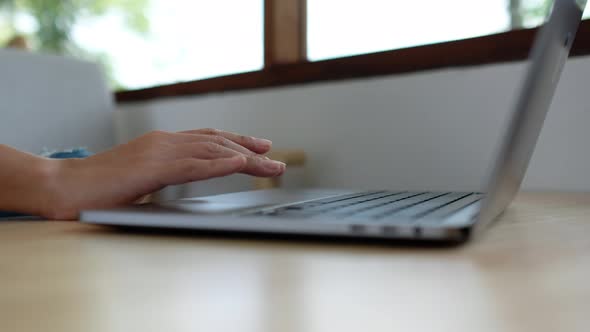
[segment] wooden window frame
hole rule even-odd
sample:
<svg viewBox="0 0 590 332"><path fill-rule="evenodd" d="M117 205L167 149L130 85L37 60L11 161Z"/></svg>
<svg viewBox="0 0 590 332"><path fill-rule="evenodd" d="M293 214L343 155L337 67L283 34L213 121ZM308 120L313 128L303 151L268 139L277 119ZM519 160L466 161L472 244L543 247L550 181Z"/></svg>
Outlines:
<svg viewBox="0 0 590 332"><path fill-rule="evenodd" d="M265 68L295 63L307 62L307 0L265 0L264 5L264 44Z"/></svg>
<svg viewBox="0 0 590 332"><path fill-rule="evenodd" d="M129 91L123 91L115 93L116 102L121 103L144 101L155 99L249 90L319 82L354 79L408 73L452 67L463 67L526 60L535 36L539 28L516 30L480 37L408 48L346 57L314 62L306 61L306 0L265 0L265 66L263 70L187 82L177 83ZM581 24L571 52L572 56L590 55L590 43L586 42L590 37L590 20L585 20Z"/></svg>

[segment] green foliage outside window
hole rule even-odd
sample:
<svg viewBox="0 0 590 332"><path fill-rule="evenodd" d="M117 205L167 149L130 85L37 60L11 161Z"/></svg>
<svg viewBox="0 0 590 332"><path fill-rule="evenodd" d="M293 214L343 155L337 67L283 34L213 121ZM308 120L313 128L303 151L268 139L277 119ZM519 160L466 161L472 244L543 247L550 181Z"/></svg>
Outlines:
<svg viewBox="0 0 590 332"><path fill-rule="evenodd" d="M104 54L90 54L74 43L71 38L71 34L76 22L85 18L98 17L103 15L110 11L117 11L122 14L129 29L137 33L144 34L149 33L149 21L145 14L150 0L0 0L0 11L6 19L0 23L0 44L6 43L9 39L23 33L16 30L15 19L18 14L27 14L33 18L38 28L32 35L25 36L31 42L33 50L43 52L62 55L70 55L99 61L105 66L108 73L110 67L108 55Z"/></svg>
<svg viewBox="0 0 590 332"><path fill-rule="evenodd" d="M512 28L520 28L534 26L542 23L549 13L554 0L511 0L510 6L512 22Z"/></svg>

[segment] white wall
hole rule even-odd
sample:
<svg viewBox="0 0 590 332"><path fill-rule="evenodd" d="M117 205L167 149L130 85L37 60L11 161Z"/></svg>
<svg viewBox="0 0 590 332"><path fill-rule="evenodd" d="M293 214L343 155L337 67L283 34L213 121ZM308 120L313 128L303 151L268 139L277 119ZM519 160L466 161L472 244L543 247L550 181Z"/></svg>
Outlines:
<svg viewBox="0 0 590 332"><path fill-rule="evenodd" d="M309 186L408 189L481 189L503 130L506 117L510 110L525 67L523 63L517 63L428 72L392 77L308 85L265 90L191 97L122 105L118 113L121 139L125 140L153 129L176 131L190 128L217 127L272 139L278 148L305 148L310 160L304 174L304 183ZM574 58L569 62L526 178L525 187L531 189L590 191L590 154L587 147L590 142L590 113L587 96L590 83L590 58ZM245 189L245 178L237 180L224 180L201 186L201 194Z"/></svg>

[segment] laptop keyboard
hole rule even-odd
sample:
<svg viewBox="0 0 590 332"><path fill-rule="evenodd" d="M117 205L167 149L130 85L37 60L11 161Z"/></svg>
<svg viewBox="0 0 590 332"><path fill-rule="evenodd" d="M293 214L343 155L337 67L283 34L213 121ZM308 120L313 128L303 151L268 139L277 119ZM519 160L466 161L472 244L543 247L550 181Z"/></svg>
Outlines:
<svg viewBox="0 0 590 332"><path fill-rule="evenodd" d="M357 219L386 220L392 218L417 219L442 219L453 214L466 207L475 204L479 204L484 195L480 193L430 192L405 192L374 191L338 196L277 207L263 209L248 213L245 215L255 216L284 217L302 219L318 217L325 217L343 219L352 218Z"/></svg>

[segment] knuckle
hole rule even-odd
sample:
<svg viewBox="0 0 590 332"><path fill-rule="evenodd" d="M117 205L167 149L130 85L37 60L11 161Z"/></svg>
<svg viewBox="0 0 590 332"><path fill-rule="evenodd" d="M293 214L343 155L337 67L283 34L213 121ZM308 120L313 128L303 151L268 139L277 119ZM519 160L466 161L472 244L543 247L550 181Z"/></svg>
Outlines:
<svg viewBox="0 0 590 332"><path fill-rule="evenodd" d="M219 145L223 146L227 146L229 144L228 139L225 138L221 136L216 136L213 138L213 142Z"/></svg>
<svg viewBox="0 0 590 332"><path fill-rule="evenodd" d="M220 131L214 128L206 128L201 130L204 134L211 135L218 135Z"/></svg>
<svg viewBox="0 0 590 332"><path fill-rule="evenodd" d="M262 159L257 156L253 155L249 155L251 156L247 156L247 161L248 159L249 163L255 166L258 166L262 161Z"/></svg>
<svg viewBox="0 0 590 332"><path fill-rule="evenodd" d="M249 136L241 135L238 138L241 143L249 145L254 145L254 138Z"/></svg>
<svg viewBox="0 0 590 332"><path fill-rule="evenodd" d="M222 146L213 142L204 142L206 143L202 143L202 148L203 146L204 151L210 154L219 154L222 150Z"/></svg>

